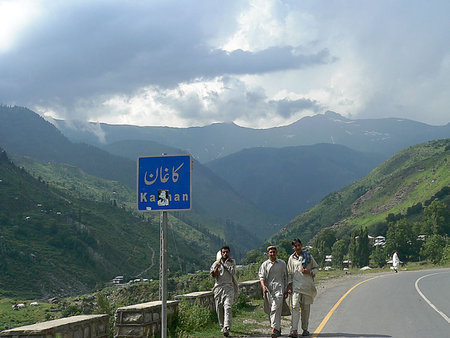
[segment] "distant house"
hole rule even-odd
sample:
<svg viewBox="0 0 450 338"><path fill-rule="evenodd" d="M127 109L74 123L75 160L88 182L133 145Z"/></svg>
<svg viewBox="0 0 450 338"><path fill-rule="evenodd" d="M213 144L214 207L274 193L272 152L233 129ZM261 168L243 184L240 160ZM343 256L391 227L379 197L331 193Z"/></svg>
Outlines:
<svg viewBox="0 0 450 338"><path fill-rule="evenodd" d="M374 242L373 246L375 247L380 246L384 247L385 246L386 238L383 236L378 236L374 238Z"/></svg>
<svg viewBox="0 0 450 338"><path fill-rule="evenodd" d="M332 262L332 255L326 255L325 258L325 262Z"/></svg>
<svg viewBox="0 0 450 338"><path fill-rule="evenodd" d="M351 260L343 260L343 266L344 270L346 269L348 270L350 266L351 262Z"/></svg>
<svg viewBox="0 0 450 338"><path fill-rule="evenodd" d="M112 279L112 283L115 284L123 284L124 280L124 277L122 276L116 276L116 277Z"/></svg>
<svg viewBox="0 0 450 338"><path fill-rule="evenodd" d="M426 235L422 234L423 235L418 235L417 240L424 241L426 240Z"/></svg>

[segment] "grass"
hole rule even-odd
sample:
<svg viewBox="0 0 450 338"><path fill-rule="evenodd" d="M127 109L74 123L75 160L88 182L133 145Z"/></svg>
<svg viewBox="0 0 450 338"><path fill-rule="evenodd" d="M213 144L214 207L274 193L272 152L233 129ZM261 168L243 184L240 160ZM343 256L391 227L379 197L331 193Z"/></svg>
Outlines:
<svg viewBox="0 0 450 338"><path fill-rule="evenodd" d="M47 303L40 303L36 306L27 306L18 310L12 310L12 305L24 302L16 299L4 298L0 298L0 330L21 326L33 324L37 322L41 322L57 318L59 318L59 315L53 312L57 309L51 304Z"/></svg>

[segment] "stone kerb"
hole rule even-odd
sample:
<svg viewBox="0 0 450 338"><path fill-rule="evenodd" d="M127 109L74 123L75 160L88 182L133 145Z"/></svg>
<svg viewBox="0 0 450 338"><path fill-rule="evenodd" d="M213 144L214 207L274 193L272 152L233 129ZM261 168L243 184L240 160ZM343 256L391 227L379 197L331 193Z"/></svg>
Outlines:
<svg viewBox="0 0 450 338"><path fill-rule="evenodd" d="M161 301L150 302L118 308L115 313L114 338L124 337L156 337L160 335L161 329ZM167 301L167 322L169 326L175 318L178 308L178 300L173 301Z"/></svg>
<svg viewBox="0 0 450 338"><path fill-rule="evenodd" d="M46 338L89 338L109 337L109 316L105 314L101 314L99 315L81 315L58 319L11 329L0 332L0 337L13 337L17 338L21 337Z"/></svg>
<svg viewBox="0 0 450 338"><path fill-rule="evenodd" d="M191 304L196 302L200 305L205 307L209 309L209 311L214 312L215 310L215 305L212 291L199 291L181 295L176 295L174 299L182 301L181 300L185 299Z"/></svg>

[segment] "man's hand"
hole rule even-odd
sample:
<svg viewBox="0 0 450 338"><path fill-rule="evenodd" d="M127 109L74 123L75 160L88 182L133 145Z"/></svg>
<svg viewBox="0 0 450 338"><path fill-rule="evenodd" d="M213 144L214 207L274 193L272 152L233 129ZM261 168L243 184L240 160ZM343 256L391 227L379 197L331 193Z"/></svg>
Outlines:
<svg viewBox="0 0 450 338"><path fill-rule="evenodd" d="M310 270L306 269L302 267L301 266L300 271L304 274L310 274L311 273Z"/></svg>
<svg viewBox="0 0 450 338"><path fill-rule="evenodd" d="M287 294L292 294L292 283L289 283L288 286L287 290Z"/></svg>

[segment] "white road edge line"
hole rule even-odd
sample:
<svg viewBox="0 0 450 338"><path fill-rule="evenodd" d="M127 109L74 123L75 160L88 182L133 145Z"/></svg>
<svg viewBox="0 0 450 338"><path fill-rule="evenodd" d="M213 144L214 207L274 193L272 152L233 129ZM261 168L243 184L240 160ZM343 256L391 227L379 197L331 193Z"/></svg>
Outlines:
<svg viewBox="0 0 450 338"><path fill-rule="evenodd" d="M425 300L428 304L432 308L439 314L450 324L450 318L444 313L438 309L435 305L431 303L428 299L421 291L418 286L418 282L422 279L433 275L439 274L441 273L434 273L432 274L426 275L421 277L417 279L415 283L415 287L420 296Z"/></svg>

